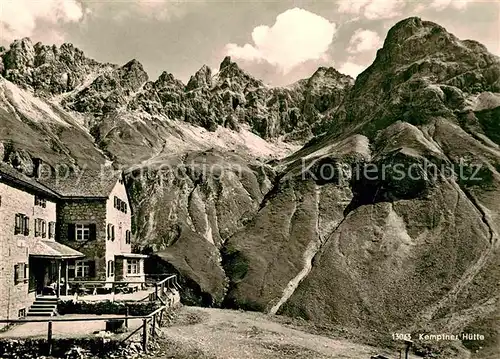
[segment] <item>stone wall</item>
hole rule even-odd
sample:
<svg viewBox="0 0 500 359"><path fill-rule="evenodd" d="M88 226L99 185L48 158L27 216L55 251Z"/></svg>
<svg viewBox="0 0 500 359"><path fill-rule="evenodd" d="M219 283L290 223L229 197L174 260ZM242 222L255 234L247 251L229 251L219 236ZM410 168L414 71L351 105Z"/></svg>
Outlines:
<svg viewBox="0 0 500 359"><path fill-rule="evenodd" d="M95 277L86 279L106 280L106 264L105 260L106 250L106 199L94 199L76 200L63 200L59 205L57 211L57 241L75 249L85 254L86 259L95 261ZM69 224L96 224L96 236L94 240L90 240L83 242L78 242L72 238L68 238Z"/></svg>
<svg viewBox="0 0 500 359"><path fill-rule="evenodd" d="M22 263L28 266L29 262L29 249L30 245L40 238L35 238L34 235L35 218L40 218L46 220L47 224L47 235L48 235L48 222L55 221L56 213L55 203L51 201L47 200L45 208L39 206L35 206L35 197L33 193L29 193L19 188L0 181L0 260L0 318L9 319L17 319L20 310L25 309L26 311L34 299L34 295L28 293L29 287L29 268L26 270L28 279L15 283L14 265ZM23 235L25 233L15 234L15 216L18 212L29 217L29 235ZM44 240L49 240L48 236Z"/></svg>

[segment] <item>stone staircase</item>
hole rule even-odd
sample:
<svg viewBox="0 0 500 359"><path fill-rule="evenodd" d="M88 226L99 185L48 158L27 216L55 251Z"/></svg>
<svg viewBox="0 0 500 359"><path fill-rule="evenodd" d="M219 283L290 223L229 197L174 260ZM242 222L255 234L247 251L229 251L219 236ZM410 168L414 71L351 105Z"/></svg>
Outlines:
<svg viewBox="0 0 500 359"><path fill-rule="evenodd" d="M58 299L55 297L41 296L43 297L37 297L35 301L28 311L27 314L28 317L39 316L53 316L57 315L57 307Z"/></svg>

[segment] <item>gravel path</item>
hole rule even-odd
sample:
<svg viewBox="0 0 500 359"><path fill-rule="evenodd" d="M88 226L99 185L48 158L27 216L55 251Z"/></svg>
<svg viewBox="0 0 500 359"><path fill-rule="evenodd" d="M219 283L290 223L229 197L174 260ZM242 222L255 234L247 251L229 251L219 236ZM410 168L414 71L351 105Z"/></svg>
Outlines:
<svg viewBox="0 0 500 359"><path fill-rule="evenodd" d="M365 345L356 344L346 340L311 334L273 321L273 317L258 313L190 307L183 307L172 325L162 329L161 352L155 354L155 358L164 359L252 359L319 358L336 358L369 359L372 354L382 353L379 349ZM397 358L397 353L391 353L391 358Z"/></svg>

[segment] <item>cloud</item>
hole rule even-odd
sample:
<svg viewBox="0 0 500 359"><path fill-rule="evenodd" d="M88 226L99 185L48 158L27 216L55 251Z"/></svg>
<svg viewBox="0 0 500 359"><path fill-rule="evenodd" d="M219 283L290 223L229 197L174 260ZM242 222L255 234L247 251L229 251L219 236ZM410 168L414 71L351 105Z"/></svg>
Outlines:
<svg viewBox="0 0 500 359"><path fill-rule="evenodd" d="M438 10L436 11L441 11L449 7L452 7L458 10L464 10L467 6L469 2L474 2L471 0L434 0L428 5L432 8Z"/></svg>
<svg viewBox="0 0 500 359"><path fill-rule="evenodd" d="M346 74L354 78L366 69L366 66L363 66L352 62L353 58L349 58L346 62L342 64L338 70L341 73Z"/></svg>
<svg viewBox="0 0 500 359"><path fill-rule="evenodd" d="M25 0L17 0L13 1L7 0L0 0L0 40L12 41L17 38L33 36L36 28L38 21L54 26L65 23L77 22L83 19L84 13L81 3L75 0L45 0L41 1Z"/></svg>
<svg viewBox="0 0 500 359"><path fill-rule="evenodd" d="M359 15L371 20L384 19L388 19L396 17L402 14L402 11L405 6L405 0L344 0L339 3L338 11L341 13Z"/></svg>
<svg viewBox="0 0 500 359"><path fill-rule="evenodd" d="M358 53L372 50L377 49L381 46L382 42L381 38L376 32L369 30L361 29L357 29L353 35L350 40L348 50L351 53Z"/></svg>
<svg viewBox="0 0 500 359"><path fill-rule="evenodd" d="M337 28L335 24L320 16L302 9L294 8L286 11L278 15L274 24L270 27L266 25L261 25L254 28L252 34L253 44L246 44L242 46L231 43L226 45L226 54L235 58L250 61L266 61L280 68L286 74L294 67L308 60L326 59L326 54Z"/></svg>

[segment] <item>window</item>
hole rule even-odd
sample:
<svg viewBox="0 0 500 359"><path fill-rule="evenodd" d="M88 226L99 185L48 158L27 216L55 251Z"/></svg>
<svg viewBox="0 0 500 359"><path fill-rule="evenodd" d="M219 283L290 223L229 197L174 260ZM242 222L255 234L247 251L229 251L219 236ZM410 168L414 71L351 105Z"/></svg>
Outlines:
<svg viewBox="0 0 500 359"><path fill-rule="evenodd" d="M15 284L23 283L27 281L28 277L28 267L26 263L19 263L15 265L14 266L14 280Z"/></svg>
<svg viewBox="0 0 500 359"><path fill-rule="evenodd" d="M75 278L84 278L89 277L90 271L90 266L89 261L83 260L76 260L75 263Z"/></svg>
<svg viewBox="0 0 500 359"><path fill-rule="evenodd" d="M48 225L49 234L48 232L49 238L55 238L55 234L56 222L49 222L49 227Z"/></svg>
<svg viewBox="0 0 500 359"><path fill-rule="evenodd" d="M22 308L24 309L20 309L18 312L18 318L22 318L26 317L26 308Z"/></svg>
<svg viewBox="0 0 500 359"><path fill-rule="evenodd" d="M46 199L44 198L39 197L41 196L35 195L35 196L35 206L40 206L44 208L46 207Z"/></svg>
<svg viewBox="0 0 500 359"><path fill-rule="evenodd" d="M78 224L75 226L76 232L76 238L75 236L76 241L88 241L90 238L90 225L86 224Z"/></svg>
<svg viewBox="0 0 500 359"><path fill-rule="evenodd" d="M14 229L15 234L22 234L26 236L30 235L29 234L29 217L23 214L16 214L15 217L15 231Z"/></svg>
<svg viewBox="0 0 500 359"><path fill-rule="evenodd" d="M42 219L38 218L36 218L35 221L35 237L40 237L45 238L46 236L46 221Z"/></svg>
<svg viewBox="0 0 500 359"><path fill-rule="evenodd" d="M127 213L127 203L124 201L115 196L114 199L114 207L121 211L122 212Z"/></svg>
<svg viewBox="0 0 500 359"><path fill-rule="evenodd" d="M113 224L108 224L107 231L107 239L113 241L115 240L115 229Z"/></svg>
<svg viewBox="0 0 500 359"><path fill-rule="evenodd" d="M16 214L15 217L15 234L19 234L23 232L23 219L24 215L20 214Z"/></svg>
<svg viewBox="0 0 500 359"><path fill-rule="evenodd" d="M67 236L68 240L73 240L83 242L90 240L96 240L96 223L82 224L68 223L68 229Z"/></svg>
<svg viewBox="0 0 500 359"><path fill-rule="evenodd" d="M114 261L110 260L107 263L107 276L110 277L114 276Z"/></svg>
<svg viewBox="0 0 500 359"><path fill-rule="evenodd" d="M130 274L139 274L140 272L139 260L135 259L127 259L127 273Z"/></svg>
<svg viewBox="0 0 500 359"><path fill-rule="evenodd" d="M126 244L130 244L131 242L131 233L128 229L126 232Z"/></svg>

